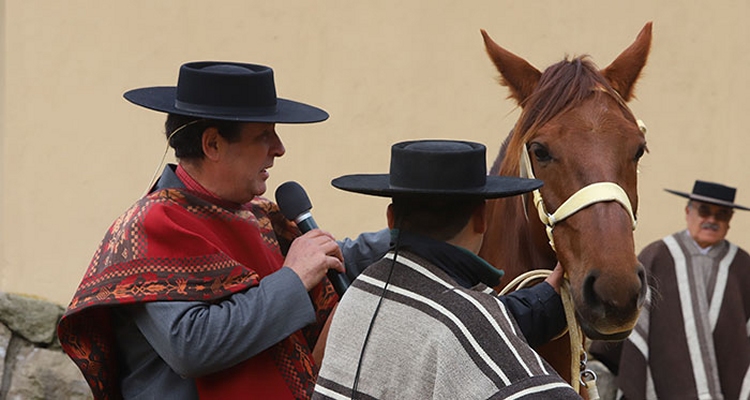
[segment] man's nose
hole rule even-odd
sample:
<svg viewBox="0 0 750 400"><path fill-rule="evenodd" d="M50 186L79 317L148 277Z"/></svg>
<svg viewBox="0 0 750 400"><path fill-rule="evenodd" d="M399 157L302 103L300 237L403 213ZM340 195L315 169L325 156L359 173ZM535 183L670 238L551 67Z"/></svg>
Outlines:
<svg viewBox="0 0 750 400"><path fill-rule="evenodd" d="M274 132L274 142L271 148L271 150L272 154L276 157L280 157L284 155L286 150L280 138L277 133L276 135Z"/></svg>

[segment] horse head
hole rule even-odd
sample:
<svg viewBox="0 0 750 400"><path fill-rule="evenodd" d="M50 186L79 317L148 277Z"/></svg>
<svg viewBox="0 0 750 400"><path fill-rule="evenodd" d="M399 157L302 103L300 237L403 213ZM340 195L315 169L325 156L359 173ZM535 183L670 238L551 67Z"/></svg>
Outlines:
<svg viewBox="0 0 750 400"><path fill-rule="evenodd" d="M559 260L569 281L578 320L585 334L592 339L623 340L634 327L645 296L647 283L644 267L637 261L633 233L638 207L637 178L639 160L646 151L645 128L640 124L626 104L633 96L634 86L646 62L651 43L651 23L647 23L633 43L608 66L600 71L586 56L563 60L541 72L525 60L500 47L482 30L487 53L501 74L501 81L521 108L521 115L504 146L499 171L500 175L533 176L544 181L544 186L534 195L498 200L490 210L490 223L480 255L501 268L509 263L523 263L532 268L550 268ZM519 232L512 231L512 225L498 219L511 214L518 219ZM507 262L508 252L516 254ZM500 246L504 254L497 254Z"/></svg>

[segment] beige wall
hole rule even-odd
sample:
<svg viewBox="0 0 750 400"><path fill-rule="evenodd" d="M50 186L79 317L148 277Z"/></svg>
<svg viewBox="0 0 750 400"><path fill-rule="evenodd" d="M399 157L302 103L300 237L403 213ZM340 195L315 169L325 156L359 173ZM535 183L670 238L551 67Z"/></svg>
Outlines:
<svg viewBox="0 0 750 400"><path fill-rule="evenodd" d="M487 143L490 162L519 113L495 81L497 75L484 52L479 29L484 27L497 42L542 68L568 55L589 54L603 68L632 41L646 21L654 21L654 40L650 59L631 107L647 124L650 153L642 161L640 178L641 210L636 238L639 247L683 227L683 200L663 192L663 187L689 191L695 178L720 181L739 187L738 203L750 205L750 179L746 172L750 106L750 53L747 47L750 5L746 0L710 2L650 1L611 2L598 0L370 1L237 0L205 1L0 0L2 16L0 129L2 205L0 215L0 290L35 294L66 305L109 223L144 192L164 150L163 115L128 104L120 95L130 87L175 84L178 65L189 60L218 59L263 63L275 68L279 95L320 105L332 114L328 122L306 126L278 126L288 152L271 171L269 196L278 184L291 179L301 182L311 195L317 222L340 237L383 227L386 200L340 192L329 186L330 179L346 173L387 171L390 145L396 141L426 137L459 138ZM750 248L750 213L737 214L728 238Z"/></svg>
<svg viewBox="0 0 750 400"><path fill-rule="evenodd" d="M5 133L7 129L5 107L6 109L6 89L5 91L6 61L5 45L7 37L5 33L7 24L5 8L5 0L0 0L0 290L4 287L3 283L8 267L5 261L5 249L7 245L5 238L6 224L5 211L7 203L5 193L5 156L7 153L5 150Z"/></svg>

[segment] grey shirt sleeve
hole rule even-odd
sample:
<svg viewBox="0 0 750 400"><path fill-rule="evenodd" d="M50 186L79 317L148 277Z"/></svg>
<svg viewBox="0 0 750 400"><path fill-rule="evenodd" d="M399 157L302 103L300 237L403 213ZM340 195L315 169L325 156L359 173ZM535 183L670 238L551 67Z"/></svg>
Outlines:
<svg viewBox="0 0 750 400"><path fill-rule="evenodd" d="M154 349L175 372L184 377L196 377L228 368L257 354L284 339L294 332L315 321L315 312L307 291L296 273L287 266L262 279L259 285L215 303L194 301L152 302L136 306L131 313L139 329Z"/></svg>
<svg viewBox="0 0 750 400"><path fill-rule="evenodd" d="M386 228L375 232L362 233L355 239L346 238L337 242L342 251L344 257L347 276L352 281L365 269L370 265L379 260L387 253L391 245L391 237L390 230Z"/></svg>

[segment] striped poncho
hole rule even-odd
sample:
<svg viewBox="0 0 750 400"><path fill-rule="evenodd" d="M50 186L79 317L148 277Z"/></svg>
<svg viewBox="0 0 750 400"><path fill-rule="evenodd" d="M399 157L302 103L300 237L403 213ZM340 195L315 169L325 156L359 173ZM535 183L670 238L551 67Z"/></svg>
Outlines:
<svg viewBox="0 0 750 400"><path fill-rule="evenodd" d="M327 349L313 398L352 398L356 371L361 363L355 398L406 399L484 399L491 398L580 399L573 390L524 340L513 318L491 289L481 283L470 290L462 287L441 269L412 253L402 249L394 266L392 252L361 274L345 294L334 316L327 344ZM384 297L363 353L363 344L380 296ZM382 293L387 279L387 290Z"/></svg>
<svg viewBox="0 0 750 400"><path fill-rule="evenodd" d="M685 230L648 245L638 257L648 271L651 284L648 300L630 337L619 346L596 343L590 348L595 355L616 364L612 366L618 372L617 383L627 400L650 399L750 399L750 255L726 240L711 247L708 252L702 252Z"/></svg>

